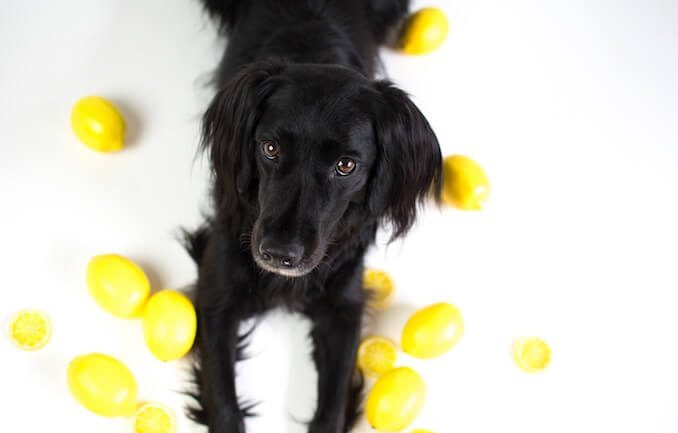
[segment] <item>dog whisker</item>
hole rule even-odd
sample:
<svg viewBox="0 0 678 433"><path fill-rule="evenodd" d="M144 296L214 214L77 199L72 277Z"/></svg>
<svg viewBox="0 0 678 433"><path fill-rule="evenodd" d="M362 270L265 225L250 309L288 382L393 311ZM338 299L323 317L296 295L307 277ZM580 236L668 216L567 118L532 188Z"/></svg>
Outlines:
<svg viewBox="0 0 678 433"><path fill-rule="evenodd" d="M241 251L245 252L250 249L252 238L252 236L251 232L245 232L240 235L239 238L240 243Z"/></svg>

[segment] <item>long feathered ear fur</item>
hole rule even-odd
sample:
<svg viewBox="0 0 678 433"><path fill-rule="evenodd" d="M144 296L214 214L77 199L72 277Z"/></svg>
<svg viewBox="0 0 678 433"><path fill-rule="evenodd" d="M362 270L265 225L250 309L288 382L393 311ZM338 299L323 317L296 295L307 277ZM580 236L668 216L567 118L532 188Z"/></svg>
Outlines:
<svg viewBox="0 0 678 433"><path fill-rule="evenodd" d="M439 200L442 180L442 159L438 141L427 120L405 93L397 88L390 81L378 81L374 85L378 92L375 125L375 133L379 149L376 168L373 173L369 191L368 204L371 213L390 223L392 227L392 240L406 233L411 227L416 217L418 206L428 199Z"/></svg>
<svg viewBox="0 0 678 433"><path fill-rule="evenodd" d="M225 215L232 215L239 203L247 203L255 182L256 175L253 158L253 133L260 116L263 103L275 88L275 82L271 78L279 74L285 68L282 62L267 61L246 65L220 89L211 102L202 120L202 131L201 148L209 154L213 173L216 179L215 184L214 197L218 211Z"/></svg>

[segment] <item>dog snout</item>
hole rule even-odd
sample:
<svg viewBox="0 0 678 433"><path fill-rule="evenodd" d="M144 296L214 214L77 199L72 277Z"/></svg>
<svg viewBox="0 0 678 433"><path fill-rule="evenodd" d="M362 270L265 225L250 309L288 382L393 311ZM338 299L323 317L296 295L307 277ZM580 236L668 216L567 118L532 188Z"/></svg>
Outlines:
<svg viewBox="0 0 678 433"><path fill-rule="evenodd" d="M304 248L301 244L295 243L281 243L269 237L264 237L260 243L259 250L261 257L265 262L273 266L287 268L292 268L298 265L302 260L304 252Z"/></svg>

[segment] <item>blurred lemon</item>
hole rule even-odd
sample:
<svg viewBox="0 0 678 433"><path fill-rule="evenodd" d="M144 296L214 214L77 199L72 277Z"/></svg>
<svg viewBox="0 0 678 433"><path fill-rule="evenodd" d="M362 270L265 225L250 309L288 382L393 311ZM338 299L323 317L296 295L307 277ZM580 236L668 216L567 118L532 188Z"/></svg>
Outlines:
<svg viewBox="0 0 678 433"><path fill-rule="evenodd" d="M487 200L490 190L489 181L484 171L480 165L468 157L457 155L445 157L443 168L444 181L442 198L445 202L462 210L481 210Z"/></svg>
<svg viewBox="0 0 678 433"><path fill-rule="evenodd" d="M51 338L52 328L49 318L41 311L33 309L26 309L18 312L13 316L9 323L8 332L9 337L14 344L20 349L28 351L33 351L44 347Z"/></svg>
<svg viewBox="0 0 678 433"><path fill-rule="evenodd" d="M196 312L192 303L186 296L178 292L170 290L163 290L153 295L147 303L143 317L143 331L146 344L155 357L163 361L175 360L185 355L191 348L195 339L197 324Z"/></svg>
<svg viewBox="0 0 678 433"><path fill-rule="evenodd" d="M174 413L167 407L157 403L147 403L140 406L140 408L136 411L134 419L134 433L174 433L176 429Z"/></svg>
<svg viewBox="0 0 678 433"><path fill-rule="evenodd" d="M127 367L115 358L100 353L93 353L79 356L72 360L67 369L67 376L69 389L78 402L91 411L99 415L110 417L114 417L133 414L136 406L137 390L137 384L134 377Z"/></svg>
<svg viewBox="0 0 678 433"><path fill-rule="evenodd" d="M551 350L548 344L540 338L532 337L521 337L513 344L513 356L516 363L521 369L527 372L538 372L543 370L547 367L551 360Z"/></svg>
<svg viewBox="0 0 678 433"><path fill-rule="evenodd" d="M445 40L448 34L449 26L447 18L443 11L437 8L429 7L420 10L409 17L403 27L398 43L401 50L407 54L416 55L427 54L437 49Z"/></svg>
<svg viewBox="0 0 678 433"><path fill-rule="evenodd" d="M72 108L71 117L71 125L74 132L79 140L92 149L101 152L112 152L120 150L124 145L125 122L122 116L116 107L109 101L104 98L96 96L87 96L77 101Z"/></svg>
<svg viewBox="0 0 678 433"><path fill-rule="evenodd" d="M86 280L89 291L95 300L102 308L119 317L128 318L140 316L150 291L150 283L143 270L137 265L125 257L114 254L97 255L88 262Z"/></svg>
<svg viewBox="0 0 678 433"><path fill-rule="evenodd" d="M415 312L408 320L402 332L401 345L404 351L415 358L427 359L437 357L447 352L455 346L463 335L463 320L460 310L454 305L444 302L431 305Z"/></svg>
<svg viewBox="0 0 678 433"><path fill-rule="evenodd" d="M424 403L426 395L426 387L424 382L417 372L408 367L400 367L386 373L379 378L368 395L365 412L369 423L373 428L381 432L396 432L408 427L418 415Z"/></svg>
<svg viewBox="0 0 678 433"><path fill-rule="evenodd" d="M384 310L391 304L395 291L395 286L393 280L385 271L377 269L366 269L363 278L363 287L369 292L369 298L368 305L375 310Z"/></svg>
<svg viewBox="0 0 678 433"><path fill-rule="evenodd" d="M358 349L357 356L358 367L362 370L364 374L370 377L378 377L394 368L398 357L398 350L394 342L386 338L377 336L372 336L364 339L361 343Z"/></svg>

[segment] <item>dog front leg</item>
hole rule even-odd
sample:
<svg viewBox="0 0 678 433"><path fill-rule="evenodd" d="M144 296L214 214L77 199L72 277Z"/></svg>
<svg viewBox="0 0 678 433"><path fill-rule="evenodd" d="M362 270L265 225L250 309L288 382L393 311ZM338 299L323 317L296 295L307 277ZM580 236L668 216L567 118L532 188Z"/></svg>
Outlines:
<svg viewBox="0 0 678 433"><path fill-rule="evenodd" d="M237 356L239 321L236 315L231 311L226 310L200 309L199 314L199 343L201 363L201 371L199 379L199 384L201 389L200 398L210 433L245 433L244 417L238 402L235 384L235 365Z"/></svg>
<svg viewBox="0 0 678 433"><path fill-rule="evenodd" d="M309 433L344 433L349 429L356 416L359 396L362 384L355 385L354 380L356 372L355 359L360 336L363 307L362 303L337 307L329 307L310 316L313 322L313 328L311 333L314 345L313 355L318 373L318 387L317 408L309 429Z"/></svg>

